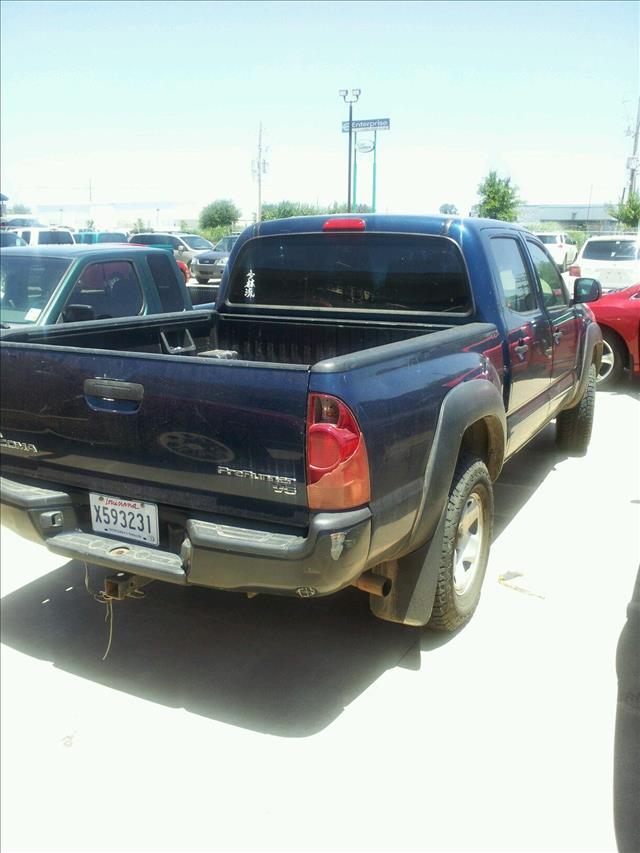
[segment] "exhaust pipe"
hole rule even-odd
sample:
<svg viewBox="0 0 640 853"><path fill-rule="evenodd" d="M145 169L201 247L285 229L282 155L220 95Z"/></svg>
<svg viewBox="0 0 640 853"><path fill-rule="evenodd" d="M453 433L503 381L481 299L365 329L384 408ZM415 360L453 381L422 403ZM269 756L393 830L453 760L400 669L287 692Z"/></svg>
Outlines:
<svg viewBox="0 0 640 853"><path fill-rule="evenodd" d="M351 583L352 585L361 590L370 594L381 597L386 597L391 590L392 582L390 578L376 574L371 571L366 571Z"/></svg>

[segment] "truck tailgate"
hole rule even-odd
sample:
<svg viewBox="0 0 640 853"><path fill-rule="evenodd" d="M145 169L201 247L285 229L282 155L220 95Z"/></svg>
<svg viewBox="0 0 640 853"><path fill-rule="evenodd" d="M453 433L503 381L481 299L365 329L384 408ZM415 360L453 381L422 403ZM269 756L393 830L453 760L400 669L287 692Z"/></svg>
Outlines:
<svg viewBox="0 0 640 853"><path fill-rule="evenodd" d="M308 372L305 367L218 361L200 358L53 347L8 342L2 348L0 367L3 379L1 420L3 472L99 493L204 512L302 526L307 525L304 450Z"/></svg>

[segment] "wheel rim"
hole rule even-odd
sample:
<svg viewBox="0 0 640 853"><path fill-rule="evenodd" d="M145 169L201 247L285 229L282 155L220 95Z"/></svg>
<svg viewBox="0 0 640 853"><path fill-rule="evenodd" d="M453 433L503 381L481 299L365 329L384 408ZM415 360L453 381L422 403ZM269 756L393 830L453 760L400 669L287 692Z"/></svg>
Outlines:
<svg viewBox="0 0 640 853"><path fill-rule="evenodd" d="M481 566L485 533L484 508L482 501L478 493L474 492L467 498L459 523L456 538L454 561L453 582L455 593L459 595L464 595L473 583Z"/></svg>
<svg viewBox="0 0 640 853"><path fill-rule="evenodd" d="M610 345L606 340L603 340L603 350L601 364L597 379L599 382L605 380L611 373L614 367L615 359L614 351Z"/></svg>

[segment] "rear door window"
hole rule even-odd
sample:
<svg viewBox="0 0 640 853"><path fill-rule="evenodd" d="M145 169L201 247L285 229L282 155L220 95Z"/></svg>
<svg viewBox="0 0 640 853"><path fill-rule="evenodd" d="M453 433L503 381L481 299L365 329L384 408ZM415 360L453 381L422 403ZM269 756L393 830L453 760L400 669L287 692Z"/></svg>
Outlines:
<svg viewBox="0 0 640 853"><path fill-rule="evenodd" d="M91 264L85 268L75 285L67 301L67 305L80 305L90 307L93 311L95 319L103 319L139 315L143 306L143 295L133 263L126 261L110 261Z"/></svg>
<svg viewBox="0 0 640 853"><path fill-rule="evenodd" d="M509 310L521 314L536 310L538 306L531 282L529 278L518 242L513 238L504 237L491 238L491 250L497 269L504 303Z"/></svg>
<svg viewBox="0 0 640 853"><path fill-rule="evenodd" d="M395 312L417 312L466 314L472 310L472 301L465 266L458 246L451 239L435 236L352 233L315 233L253 238L242 247L231 273L228 302L240 305L285 306L306 308Z"/></svg>

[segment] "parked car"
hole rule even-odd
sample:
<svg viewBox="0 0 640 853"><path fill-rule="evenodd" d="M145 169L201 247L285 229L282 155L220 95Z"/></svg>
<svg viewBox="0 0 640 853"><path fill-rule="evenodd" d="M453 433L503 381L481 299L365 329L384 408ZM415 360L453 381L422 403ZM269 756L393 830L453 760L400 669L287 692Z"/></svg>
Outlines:
<svg viewBox="0 0 640 853"><path fill-rule="evenodd" d="M12 228L7 230L11 233L15 233L23 239L28 246L52 245L73 245L75 242L73 235L69 229L52 227L32 227L16 229Z"/></svg>
<svg viewBox="0 0 640 853"><path fill-rule="evenodd" d="M364 215L302 217L261 223L248 228L235 244L214 310L7 331L0 344L3 392L0 404L3 523L63 556L125 574L104 582L114 598L148 580L304 598L330 594L351 585L367 592L373 614L390 621L453 630L468 621L477 606L489 555L493 517L492 485L504 463L555 417L557 442L566 453L584 454L590 438L602 341L598 325L583 302L598 298L598 282L577 280L572 301L557 268L532 233L498 220Z"/></svg>
<svg viewBox="0 0 640 853"><path fill-rule="evenodd" d="M578 253L577 244L566 232L558 232L556 233L536 233L535 235L545 246L547 250L562 272L566 271L571 263L575 260Z"/></svg>
<svg viewBox="0 0 640 853"><path fill-rule="evenodd" d="M183 233L172 234L163 232L132 234L128 240L136 244L153 246L164 245L169 245L173 251L176 258L183 261L188 265L199 253L212 249L214 244L199 235Z"/></svg>
<svg viewBox="0 0 640 853"><path fill-rule="evenodd" d="M26 242L16 233L3 230L0 230L0 247L5 248L5 247L26 246Z"/></svg>
<svg viewBox="0 0 640 853"><path fill-rule="evenodd" d="M21 215L14 214L16 215L9 215L2 218L2 228L41 227L46 227L37 218L30 215L19 214Z"/></svg>
<svg viewBox="0 0 640 853"><path fill-rule="evenodd" d="M128 236L127 232L119 231L81 231L74 234L75 243L84 244L115 243L124 243L128 242Z"/></svg>
<svg viewBox="0 0 640 853"><path fill-rule="evenodd" d="M602 235L588 238L577 257L575 263L569 267L569 276L574 277L593 277L600 281L603 292L622 289L640 280L640 238L636 235Z"/></svg>
<svg viewBox="0 0 640 853"><path fill-rule="evenodd" d="M0 253L0 320L4 329L16 326L37 326L63 322L73 322L186 310L191 307L182 272L178 270L174 259L162 250L125 245L119 246L59 246L3 249Z"/></svg>
<svg viewBox="0 0 640 853"><path fill-rule="evenodd" d="M594 303L591 307L603 334L603 355L598 377L598 387L602 389L612 387L619 381L625 368L629 368L633 373L640 374L640 282L630 287L610 292Z"/></svg>
<svg viewBox="0 0 640 853"><path fill-rule="evenodd" d="M234 234L225 237L218 241L211 251L203 252L191 261L191 274L197 281L199 286L191 285L192 299L194 304L211 302L215 300L221 279L225 269L231 252L237 240L239 235Z"/></svg>

